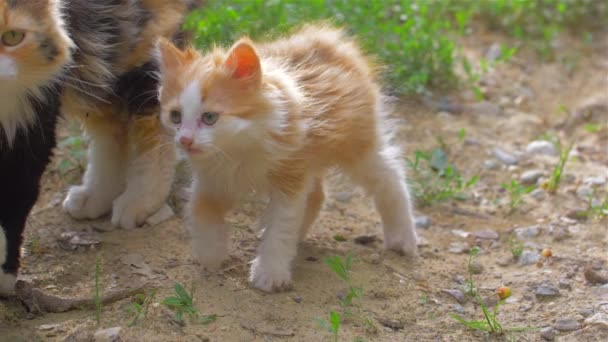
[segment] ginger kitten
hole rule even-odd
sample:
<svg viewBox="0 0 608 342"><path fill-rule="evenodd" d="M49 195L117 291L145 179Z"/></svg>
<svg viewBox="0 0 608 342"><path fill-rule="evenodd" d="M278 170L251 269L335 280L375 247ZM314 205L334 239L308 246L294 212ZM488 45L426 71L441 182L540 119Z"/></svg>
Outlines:
<svg viewBox="0 0 608 342"><path fill-rule="evenodd" d="M266 291L281 289L291 282L291 263L296 255L298 242L302 240L318 215L324 199L323 174L331 167L338 167L375 198L376 207L382 217L385 247L410 256L415 255L417 238L412 215L412 205L406 184L404 162L400 157L400 148L390 145L383 129L382 97L373 68L353 40L345 36L341 30L323 26L308 26L287 38L268 43L256 44L246 38L240 39L227 51L217 48L204 56L192 49L181 51L165 39L159 41L159 55L162 77L160 90L161 120L166 127L174 132L176 142L187 155L193 170L193 192L190 204L190 225L193 253L203 266L217 266L227 257L230 227L225 223L225 213L234 206L241 195L250 190L269 195L270 203L262 217L264 231L257 255L251 266L250 280L256 288Z"/></svg>

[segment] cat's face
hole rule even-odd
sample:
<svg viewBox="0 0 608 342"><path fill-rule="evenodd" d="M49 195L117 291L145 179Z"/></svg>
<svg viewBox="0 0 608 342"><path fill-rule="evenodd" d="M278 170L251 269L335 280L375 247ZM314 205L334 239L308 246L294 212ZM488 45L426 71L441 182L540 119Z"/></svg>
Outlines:
<svg viewBox="0 0 608 342"><path fill-rule="evenodd" d="M162 81L159 95L162 109L161 116L164 125L175 133L176 143L193 158L203 158L213 154L222 153L227 157L247 151L249 147L260 143L267 138L270 131L268 126L272 124L270 119L273 106L262 94L261 70L260 61L254 47L248 42L237 43L228 53L217 51L206 56L202 56L194 50L180 51L169 42L161 41L159 46Z"/></svg>
<svg viewBox="0 0 608 342"><path fill-rule="evenodd" d="M13 85L23 88L32 89L47 84L69 60L72 43L65 30L63 21L60 14L60 0L0 0L0 86L6 87Z"/></svg>

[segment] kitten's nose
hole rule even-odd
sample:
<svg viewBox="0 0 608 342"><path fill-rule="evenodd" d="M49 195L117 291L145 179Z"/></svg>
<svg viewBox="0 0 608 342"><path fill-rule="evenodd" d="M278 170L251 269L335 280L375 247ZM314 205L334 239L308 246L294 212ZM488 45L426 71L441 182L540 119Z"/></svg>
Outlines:
<svg viewBox="0 0 608 342"><path fill-rule="evenodd" d="M191 147L191 146L193 143L193 139L189 137L183 136L181 137L180 137L179 141L181 145L187 148Z"/></svg>

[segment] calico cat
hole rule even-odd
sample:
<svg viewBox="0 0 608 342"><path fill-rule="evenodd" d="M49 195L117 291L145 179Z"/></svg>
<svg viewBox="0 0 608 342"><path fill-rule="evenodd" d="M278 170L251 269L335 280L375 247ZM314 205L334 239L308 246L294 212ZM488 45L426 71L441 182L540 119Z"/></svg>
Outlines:
<svg viewBox="0 0 608 342"><path fill-rule="evenodd" d="M158 37L166 37L180 46L188 39L180 27L186 13L199 4L197 0L0 0L0 295L12 294L19 265L20 249L26 219L38 196L40 179L50 159L56 142L55 127L60 113L78 117L91 141L88 152L88 164L82 184L71 188L62 206L76 219L95 218L112 211L112 223L124 228L133 228L160 208L168 194L173 176L174 148L167 143L158 117L159 107L156 94L158 81L155 75L158 68L150 53Z"/></svg>
<svg viewBox="0 0 608 342"><path fill-rule="evenodd" d="M256 44L246 38L240 39L228 51L218 48L204 55L191 48L182 50L162 38L158 45L161 74L160 100L162 124L174 132L176 144L188 155L194 178L189 211L193 254L203 266L217 267L228 256L229 228L224 217L244 192L252 189L259 193L269 195L270 201L261 219L264 231L257 255L251 266L250 280L254 287L266 291L280 290L291 282L291 263L296 255L298 242L302 240L318 215L324 199L323 176L329 168L337 166L374 196L376 207L382 217L385 248L411 256L416 255L417 238L400 148L389 143L385 117L385 105L370 58L364 55L354 40L338 29L321 25L310 25L288 37L273 42Z"/></svg>

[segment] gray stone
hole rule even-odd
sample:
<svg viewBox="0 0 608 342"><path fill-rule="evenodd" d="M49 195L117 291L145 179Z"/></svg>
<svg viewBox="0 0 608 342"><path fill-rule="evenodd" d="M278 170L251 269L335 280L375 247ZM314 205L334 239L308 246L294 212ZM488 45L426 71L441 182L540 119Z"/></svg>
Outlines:
<svg viewBox="0 0 608 342"><path fill-rule="evenodd" d="M458 304L454 304L453 307L454 311L455 311L461 314L465 314L466 312L466 310L462 305Z"/></svg>
<svg viewBox="0 0 608 342"><path fill-rule="evenodd" d="M481 274L484 270L484 266L480 263L478 261L474 261L470 264L469 268L470 272L474 274Z"/></svg>
<svg viewBox="0 0 608 342"><path fill-rule="evenodd" d="M560 294L559 290L552 285L548 284L545 284L538 286L535 291L535 294L538 299L549 299L554 298L558 296L560 296Z"/></svg>
<svg viewBox="0 0 608 342"><path fill-rule="evenodd" d="M549 327L542 328L540 332L540 335L544 340L549 341L553 341L555 337L555 331L552 326L547 326Z"/></svg>
<svg viewBox="0 0 608 342"><path fill-rule="evenodd" d="M608 315L604 313L599 312L584 320L585 327L586 326L598 326L604 329L608 329Z"/></svg>
<svg viewBox="0 0 608 342"><path fill-rule="evenodd" d="M499 234L496 232L490 229L484 229L486 230L477 231L473 233L472 234L476 237L483 240L496 240L499 238Z"/></svg>
<svg viewBox="0 0 608 342"><path fill-rule="evenodd" d="M481 101L483 102L478 102L471 105L471 110L474 114L479 115L498 116L502 116L503 112L502 108L496 104L488 101Z"/></svg>
<svg viewBox="0 0 608 342"><path fill-rule="evenodd" d="M545 191L539 188L537 188L530 193L530 196L537 200L544 200L546 196Z"/></svg>
<svg viewBox="0 0 608 342"><path fill-rule="evenodd" d="M496 160L492 159L490 159L484 161L484 168L488 169L489 170L495 170L499 168L499 164Z"/></svg>
<svg viewBox="0 0 608 342"><path fill-rule="evenodd" d="M422 215L424 216L416 216L415 219L415 223L417 228L419 228L426 229L430 227L431 223L430 217Z"/></svg>
<svg viewBox="0 0 608 342"><path fill-rule="evenodd" d="M494 149L494 154L498 160L507 165L515 165L519 162L518 158L506 152L500 148L498 148L498 147Z"/></svg>
<svg viewBox="0 0 608 342"><path fill-rule="evenodd" d="M534 264L539 261L541 256L538 252L534 251L524 250L519 258L519 264L523 266L527 265L531 265Z"/></svg>
<svg viewBox="0 0 608 342"><path fill-rule="evenodd" d="M583 182L584 184L591 185L604 185L606 182L607 181L605 176L600 176L596 177L589 177L584 179Z"/></svg>
<svg viewBox="0 0 608 342"><path fill-rule="evenodd" d="M97 342L117 342L121 341L120 336L121 327L112 327L114 328L110 328L96 331L94 335L94 341Z"/></svg>
<svg viewBox="0 0 608 342"><path fill-rule="evenodd" d="M335 194L335 199L340 202L345 203L349 203L352 199L354 195L352 192L340 192Z"/></svg>
<svg viewBox="0 0 608 342"><path fill-rule="evenodd" d="M594 314L594 312L595 312L593 308L585 308L578 311L580 312L578 312L581 316L585 317L585 318L590 316Z"/></svg>
<svg viewBox="0 0 608 342"><path fill-rule="evenodd" d="M518 228L515 229L515 233L518 239L522 240L537 237L540 233L541 230L539 225L535 225L531 226Z"/></svg>
<svg viewBox="0 0 608 342"><path fill-rule="evenodd" d="M541 170L534 169L536 170L528 170L522 173L520 177L522 184L530 185L531 184L535 184L540 177L542 177L544 172Z"/></svg>
<svg viewBox="0 0 608 342"><path fill-rule="evenodd" d="M562 319L558 319L554 325L555 330L562 332L568 332L578 330L581 328L581 324L579 322L572 318L564 318Z"/></svg>
<svg viewBox="0 0 608 342"><path fill-rule="evenodd" d="M592 197L594 192L594 191L592 187L585 185L578 187L577 192L577 196L581 199L587 201L591 195Z"/></svg>
<svg viewBox="0 0 608 342"><path fill-rule="evenodd" d="M571 289L571 284L570 280L564 278L560 278L562 279L559 279L558 284L559 288L562 289L568 290Z"/></svg>
<svg viewBox="0 0 608 342"><path fill-rule="evenodd" d="M494 61L498 59L502 56L502 48L500 43L493 43L488 49L486 52L485 57L488 61Z"/></svg>
<svg viewBox="0 0 608 342"><path fill-rule="evenodd" d="M530 143L526 148L526 153L533 155L542 155L557 156L558 152L556 147L552 142L544 140L538 140Z"/></svg>
<svg viewBox="0 0 608 342"><path fill-rule="evenodd" d="M442 293L443 292L449 295L458 301L458 303L462 304L466 302L466 298L464 294L461 290L457 289L442 289Z"/></svg>
<svg viewBox="0 0 608 342"><path fill-rule="evenodd" d="M469 248L470 248L468 244L463 242L452 242L447 250L451 253L457 254L461 254L469 250Z"/></svg>

